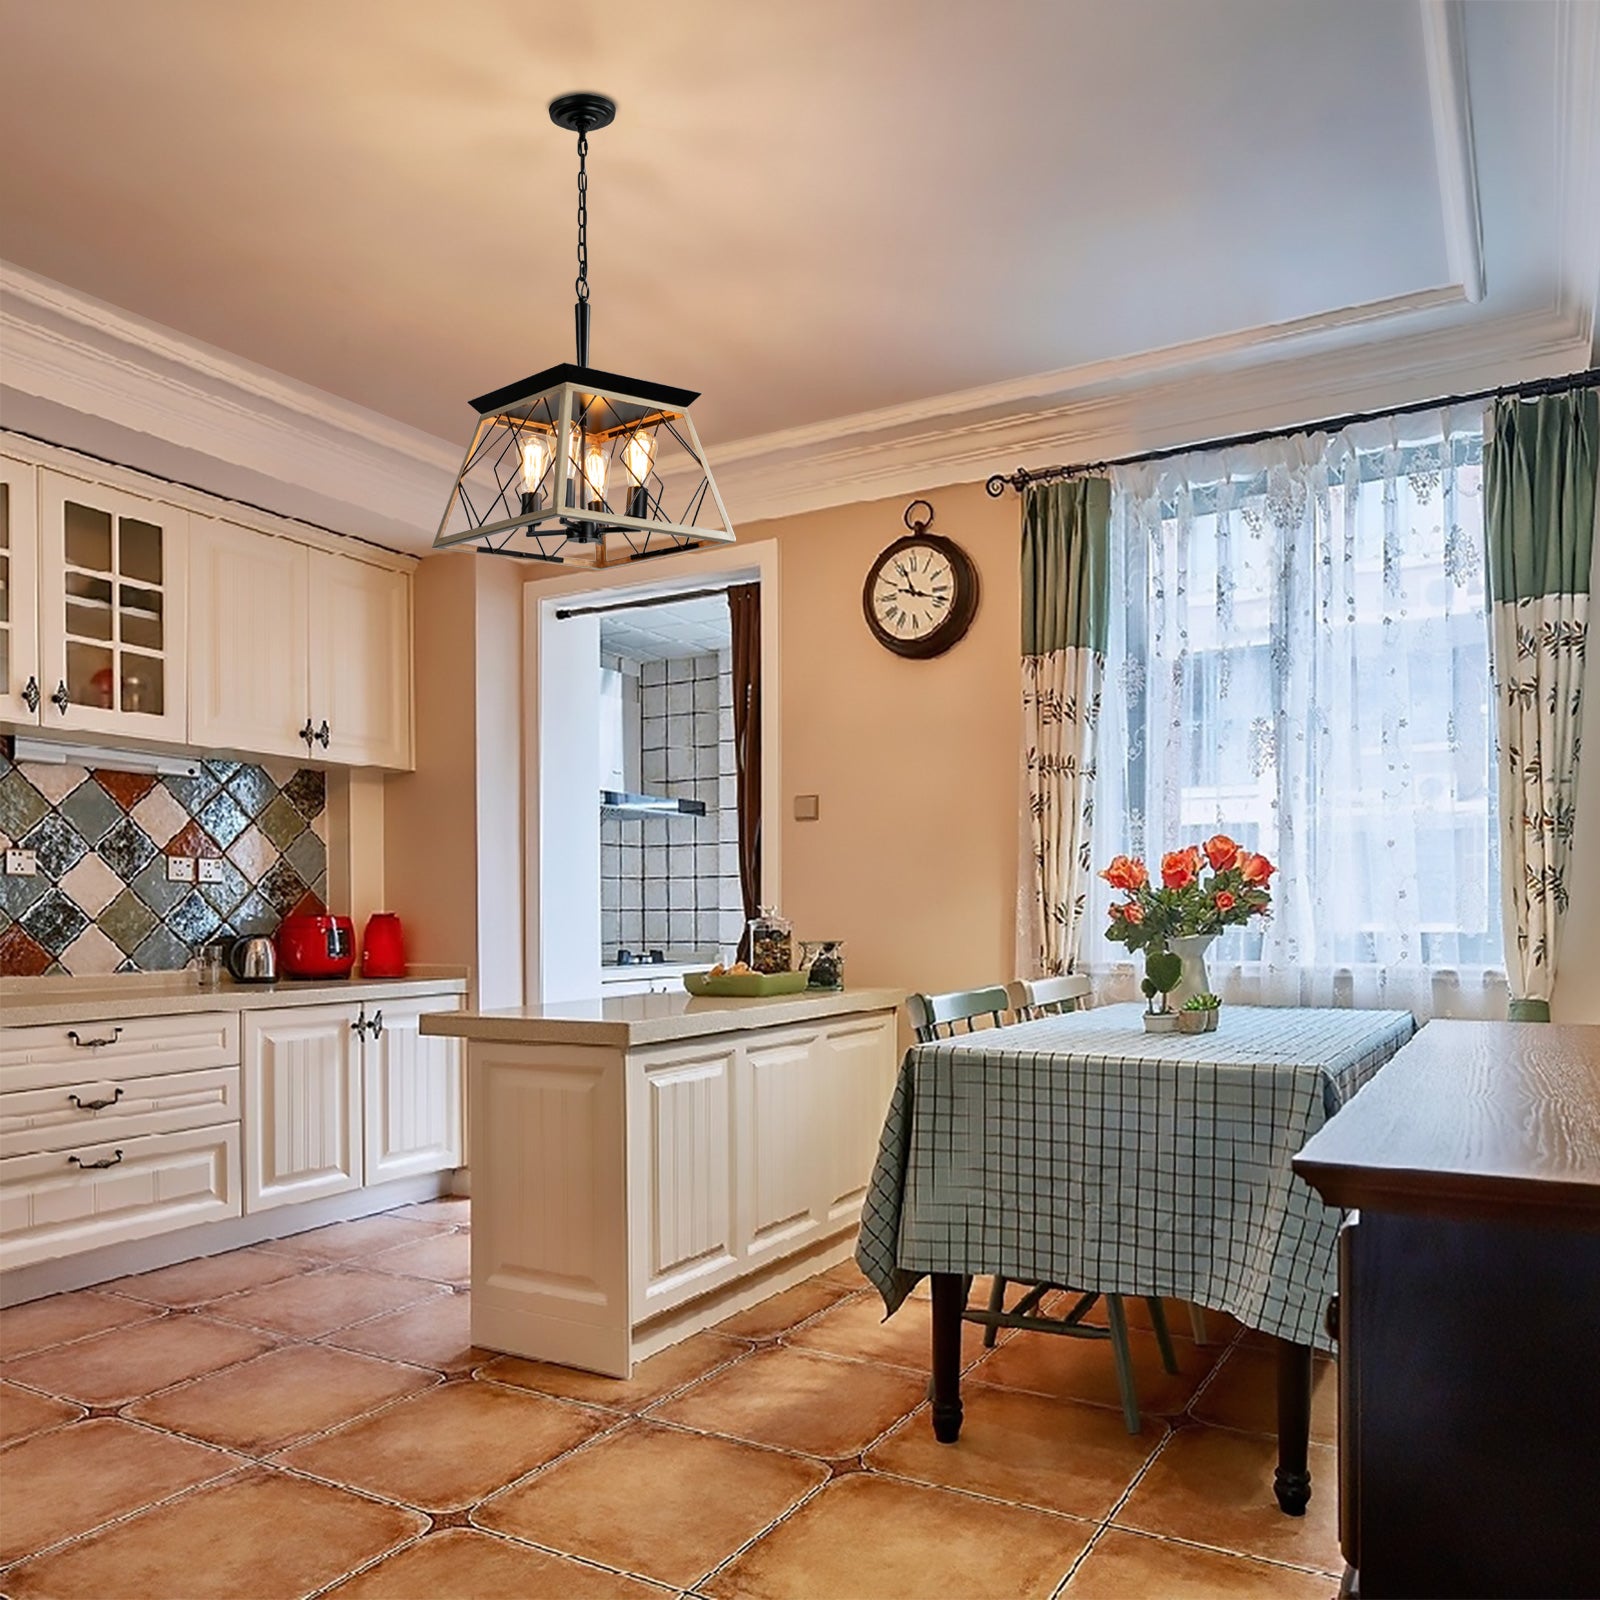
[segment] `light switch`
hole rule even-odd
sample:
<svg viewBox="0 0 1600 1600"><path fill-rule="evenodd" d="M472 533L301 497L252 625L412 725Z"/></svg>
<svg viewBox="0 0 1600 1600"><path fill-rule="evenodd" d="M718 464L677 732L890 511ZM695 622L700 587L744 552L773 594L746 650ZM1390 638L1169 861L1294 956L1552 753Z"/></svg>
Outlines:
<svg viewBox="0 0 1600 1600"><path fill-rule="evenodd" d="M5 874L12 876L35 876L37 872L36 852L32 849L8 848L5 852Z"/></svg>
<svg viewBox="0 0 1600 1600"><path fill-rule="evenodd" d="M214 884L224 882L225 864L220 858L198 858L198 876L201 883Z"/></svg>
<svg viewBox="0 0 1600 1600"><path fill-rule="evenodd" d="M192 857L168 856L166 863L166 874L168 882L194 883L196 878L196 862Z"/></svg>
<svg viewBox="0 0 1600 1600"><path fill-rule="evenodd" d="M793 814L796 821L811 821L818 820L820 816L820 797L815 794L795 795Z"/></svg>

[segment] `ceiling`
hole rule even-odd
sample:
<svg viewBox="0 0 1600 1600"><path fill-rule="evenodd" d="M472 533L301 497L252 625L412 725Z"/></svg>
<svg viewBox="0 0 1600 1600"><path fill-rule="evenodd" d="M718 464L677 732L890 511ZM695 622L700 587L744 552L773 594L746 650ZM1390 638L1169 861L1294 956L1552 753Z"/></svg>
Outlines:
<svg viewBox="0 0 1600 1600"><path fill-rule="evenodd" d="M1570 304L1571 203L1594 152L1570 149L1561 123L1596 106L1587 0L988 0L815 0L805 7L721 3L530 6L523 0L274 0L274 4L0 0L0 147L23 154L0 165L0 258L189 342L159 344L81 302L39 310L139 346L146 366L196 359L256 398L407 458L420 504L470 431L469 397L571 355L575 149L543 109L555 93L590 86L617 97L618 122L591 138L589 210L595 365L702 390L700 433L729 471L801 443L817 476L813 438L901 437L954 414L1032 414L1107 386L1405 336L1459 337ZM83 402L41 379L5 378L11 424L64 437ZM411 513L331 480L323 498L371 509L377 534L426 543ZM275 477L242 444L213 450L250 490ZM1595 277L1590 226L1578 252L1592 338ZM135 414L118 429L164 437ZM174 422L168 451L196 448Z"/></svg>
<svg viewBox="0 0 1600 1600"><path fill-rule="evenodd" d="M729 649L731 642L731 621L726 596L718 595L606 613L599 622L600 652L636 662L686 658Z"/></svg>

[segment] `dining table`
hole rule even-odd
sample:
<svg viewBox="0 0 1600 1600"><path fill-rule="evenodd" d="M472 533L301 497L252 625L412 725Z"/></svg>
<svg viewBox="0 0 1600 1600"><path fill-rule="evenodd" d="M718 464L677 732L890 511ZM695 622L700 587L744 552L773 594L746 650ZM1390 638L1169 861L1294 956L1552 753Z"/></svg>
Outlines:
<svg viewBox="0 0 1600 1600"><path fill-rule="evenodd" d="M1147 1032L1138 1004L1112 1004L913 1045L900 1066L864 1208L855 1259L893 1314L925 1274L932 1279L932 1423L936 1439L953 1445L961 1429L960 1331L970 1279L994 1273L1020 1285L1051 1285L1105 1295L1174 1298L1221 1312L1276 1340L1278 1457L1273 1488L1284 1513L1302 1515L1310 1499L1309 1442L1313 1351L1332 1351L1340 1211L1324 1204L1292 1169L1293 1156L1412 1037L1417 1025L1410 1011L1224 1005L1214 1032Z"/></svg>

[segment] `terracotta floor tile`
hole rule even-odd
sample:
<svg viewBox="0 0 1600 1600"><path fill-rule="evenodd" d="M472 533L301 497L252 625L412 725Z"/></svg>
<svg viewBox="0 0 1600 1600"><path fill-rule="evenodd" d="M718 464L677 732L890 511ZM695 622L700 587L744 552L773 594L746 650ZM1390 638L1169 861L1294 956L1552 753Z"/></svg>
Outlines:
<svg viewBox="0 0 1600 1600"><path fill-rule="evenodd" d="M812 1278L770 1297L716 1324L715 1331L730 1336L756 1340L774 1337L841 1300L848 1292L840 1285L821 1278Z"/></svg>
<svg viewBox="0 0 1600 1600"><path fill-rule="evenodd" d="M92 1407L120 1405L165 1387L263 1353L275 1343L256 1332L183 1313L112 1330L66 1346L51 1347L7 1365L6 1377Z"/></svg>
<svg viewBox="0 0 1600 1600"><path fill-rule="evenodd" d="M173 1439L113 1418L100 1418L44 1433L9 1448L0 1459L0 1477L4 1483L4 1516L0 1518L0 1562L12 1561L238 1467L238 1458L187 1441ZM5 1591L13 1592L8 1576Z"/></svg>
<svg viewBox="0 0 1600 1600"><path fill-rule="evenodd" d="M1209 1346L1227 1346L1240 1330L1240 1324L1225 1312L1206 1310L1205 1316ZM1162 1304L1169 1331L1175 1336L1190 1337L1192 1329L1190 1310L1187 1301L1164 1297ZM1124 1305L1128 1326L1150 1331L1152 1323L1147 1300L1137 1297L1124 1297ZM1085 1321L1103 1327L1108 1323L1103 1297L1086 1314Z"/></svg>
<svg viewBox="0 0 1600 1600"><path fill-rule="evenodd" d="M548 1394L580 1400L622 1411L638 1411L748 1352L751 1346L710 1333L697 1334L637 1364L630 1380L613 1379L567 1367L506 1356L496 1358L478 1374L484 1378Z"/></svg>
<svg viewBox="0 0 1600 1600"><path fill-rule="evenodd" d="M0 1445L10 1444L83 1415L80 1407L56 1399L38 1395L8 1383L0 1382Z"/></svg>
<svg viewBox="0 0 1600 1600"><path fill-rule="evenodd" d="M154 1308L109 1295L81 1291L61 1294L0 1310L0 1354L8 1360L49 1346L148 1319L159 1314Z"/></svg>
<svg viewBox="0 0 1600 1600"><path fill-rule="evenodd" d="M413 1536L427 1525L417 1514L364 1499L341 1490L257 1468L112 1527L101 1534L24 1565L6 1575L7 1591L17 1600L59 1600L63 1596L116 1596L118 1600L163 1600L203 1594L207 1600L290 1600L314 1591Z"/></svg>
<svg viewBox="0 0 1600 1600"><path fill-rule="evenodd" d="M433 1236L442 1231L444 1225L386 1213L334 1224L268 1242L262 1248L330 1262L351 1260L402 1244Z"/></svg>
<svg viewBox="0 0 1600 1600"><path fill-rule="evenodd" d="M1060 1401L967 1383L963 1386L964 1420L960 1439L952 1446L935 1441L927 1413L919 1414L868 1453L867 1466L930 1483L1098 1520L1105 1518L1166 1433L1161 1425L1146 1419L1141 1435L1129 1436L1120 1413L1069 1401Z"/></svg>
<svg viewBox="0 0 1600 1600"><path fill-rule="evenodd" d="M601 1413L485 1383L463 1382L441 1386L276 1457L283 1465L437 1512L461 1509L566 1450L605 1426L609 1419Z"/></svg>
<svg viewBox="0 0 1600 1600"><path fill-rule="evenodd" d="M435 1200L415 1203L400 1207L388 1214L397 1218L466 1227L470 1222L471 1200L466 1196L443 1196Z"/></svg>
<svg viewBox="0 0 1600 1600"><path fill-rule="evenodd" d="M324 1343L455 1374L494 1360L493 1353L470 1345L470 1297L458 1295L434 1295L398 1312L327 1334Z"/></svg>
<svg viewBox="0 0 1600 1600"><path fill-rule="evenodd" d="M927 1381L896 1369L779 1346L766 1348L654 1409L653 1415L688 1426L830 1458L855 1455L893 1423L923 1401Z"/></svg>
<svg viewBox="0 0 1600 1600"><path fill-rule="evenodd" d="M1333 1600L1334 1583L1330 1579L1292 1571L1239 1556L1223 1554L1110 1529L1104 1533L1063 1592L1071 1600L1127 1600L1133 1596L1159 1596L1163 1600Z"/></svg>
<svg viewBox="0 0 1600 1600"><path fill-rule="evenodd" d="M306 1269L304 1260L252 1247L180 1263L148 1273L117 1280L104 1287L135 1299L172 1307L192 1307L217 1298L290 1277Z"/></svg>
<svg viewBox="0 0 1600 1600"><path fill-rule="evenodd" d="M290 1346L141 1402L125 1413L149 1423L247 1453L264 1454L347 1421L400 1396L433 1385L435 1376L419 1369L320 1346Z"/></svg>
<svg viewBox="0 0 1600 1600"><path fill-rule="evenodd" d="M983 1382L1121 1409L1113 1353L1110 1342L1023 1331L994 1351L973 1374ZM1185 1338L1171 1340L1180 1372L1171 1375L1164 1370L1155 1334L1130 1328L1129 1341L1140 1413L1155 1416L1181 1414L1205 1376L1213 1369L1224 1352L1214 1347L1199 1348Z"/></svg>
<svg viewBox="0 0 1600 1600"><path fill-rule="evenodd" d="M1121 1526L1336 1572L1343 1569L1337 1534L1337 1458L1334 1449L1314 1444L1309 1451L1314 1493L1304 1517L1287 1517L1278 1508L1271 1488L1277 1450L1275 1439L1192 1425L1176 1432L1114 1519Z"/></svg>
<svg viewBox="0 0 1600 1600"><path fill-rule="evenodd" d="M848 1291L869 1290L876 1294L876 1289L861 1271L852 1257L842 1261L816 1275L819 1280L839 1286Z"/></svg>
<svg viewBox="0 0 1600 1600"><path fill-rule="evenodd" d="M394 1273L441 1283L464 1284L471 1282L470 1235L457 1232L443 1234L397 1246L363 1259L363 1266L375 1271Z"/></svg>
<svg viewBox="0 0 1600 1600"><path fill-rule="evenodd" d="M856 1358L887 1362L927 1375L931 1369L931 1303L909 1298L885 1321L882 1300L875 1294L849 1299L790 1336L787 1343ZM983 1355L982 1328L965 1322L962 1329L963 1362L968 1365Z"/></svg>
<svg viewBox="0 0 1600 1600"><path fill-rule="evenodd" d="M311 1339L396 1309L444 1290L417 1280L347 1268L308 1273L208 1303L203 1309L209 1315L232 1322Z"/></svg>
<svg viewBox="0 0 1600 1600"><path fill-rule="evenodd" d="M924 1600L941 1594L970 1600L1044 1600L1059 1583L1094 1531L1090 1524L864 1474L855 1474L836 1480L699 1588L720 1600L816 1600L820 1597L871 1596L875 1600Z"/></svg>
<svg viewBox="0 0 1600 1600"><path fill-rule="evenodd" d="M827 1478L826 1467L770 1450L634 1423L477 1508L475 1522L550 1547L682 1587L693 1584Z"/></svg>
<svg viewBox="0 0 1600 1600"><path fill-rule="evenodd" d="M1277 1434L1276 1380L1277 1362L1276 1351L1242 1346L1231 1351L1209 1387L1192 1408L1196 1418L1254 1432ZM1314 1360L1311 1439L1328 1445L1337 1443L1337 1368L1331 1360Z"/></svg>
<svg viewBox="0 0 1600 1600"><path fill-rule="evenodd" d="M665 1600L672 1593L649 1584L515 1544L476 1529L460 1528L438 1532L390 1556L327 1593L330 1600L511 1600Z"/></svg>

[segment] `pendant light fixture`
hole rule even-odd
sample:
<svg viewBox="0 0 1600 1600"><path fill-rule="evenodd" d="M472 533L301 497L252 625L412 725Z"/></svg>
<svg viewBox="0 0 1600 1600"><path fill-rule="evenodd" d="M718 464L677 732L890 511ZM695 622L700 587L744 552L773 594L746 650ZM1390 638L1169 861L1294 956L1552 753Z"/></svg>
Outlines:
<svg viewBox="0 0 1600 1600"><path fill-rule="evenodd" d="M471 401L479 420L452 490L433 546L437 550L472 543L483 552L545 562L601 567L735 539L688 410L698 393L593 369L589 364L590 306L587 241L588 135L615 120L616 103L601 94L576 93L560 96L548 106L553 123L577 134L577 197L576 362L557 365Z"/></svg>

